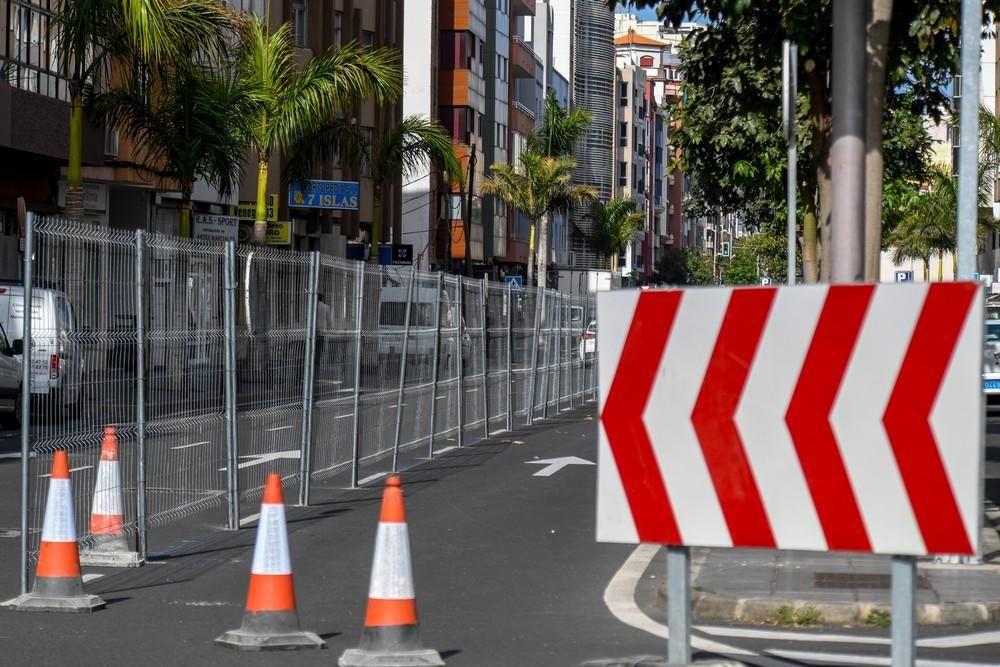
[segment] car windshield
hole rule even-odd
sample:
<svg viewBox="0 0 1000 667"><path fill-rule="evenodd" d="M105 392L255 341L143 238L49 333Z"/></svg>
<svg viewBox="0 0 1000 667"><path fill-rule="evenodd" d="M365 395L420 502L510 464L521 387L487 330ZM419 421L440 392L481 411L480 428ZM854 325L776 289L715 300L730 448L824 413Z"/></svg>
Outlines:
<svg viewBox="0 0 1000 667"><path fill-rule="evenodd" d="M993 321L988 321L986 325L986 335L985 340L988 342L1000 342L1000 320Z"/></svg>

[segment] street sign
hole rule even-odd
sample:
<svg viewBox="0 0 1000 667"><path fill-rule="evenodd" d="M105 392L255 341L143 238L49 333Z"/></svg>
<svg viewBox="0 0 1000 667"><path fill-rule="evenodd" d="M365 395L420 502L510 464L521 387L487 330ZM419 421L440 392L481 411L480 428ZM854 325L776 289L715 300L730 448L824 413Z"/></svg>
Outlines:
<svg viewBox="0 0 1000 667"><path fill-rule="evenodd" d="M326 209L359 210L360 191L359 182L316 180L300 181L289 182L288 201L290 207Z"/></svg>
<svg viewBox="0 0 1000 667"><path fill-rule="evenodd" d="M597 301L602 340L599 350L602 425L598 463L598 541L692 546L741 547L864 552L904 555L975 554L979 544L981 509L981 371L983 316L980 285L970 282L718 289L601 292Z"/></svg>
<svg viewBox="0 0 1000 667"><path fill-rule="evenodd" d="M193 238L197 240L216 241L224 241L237 240L239 233L239 220L233 216L195 213L193 217Z"/></svg>
<svg viewBox="0 0 1000 667"><path fill-rule="evenodd" d="M770 286L772 283L772 279L769 277L762 277L761 280L761 286Z"/></svg>
<svg viewBox="0 0 1000 667"><path fill-rule="evenodd" d="M378 256L380 265L412 265L413 255L413 248L412 244L380 244Z"/></svg>
<svg viewBox="0 0 1000 667"><path fill-rule="evenodd" d="M256 217L256 201L241 201L236 205L230 205L230 215L236 216L242 221L255 221ZM268 222L278 222L278 194L271 194L267 196L266 205L266 216L265 220Z"/></svg>
<svg viewBox="0 0 1000 667"><path fill-rule="evenodd" d="M267 222L265 242L268 246L287 246L291 244L292 226L290 221L282 221L280 222ZM248 244L253 243L253 235L254 225L253 221L240 220L237 239L240 244Z"/></svg>
<svg viewBox="0 0 1000 667"><path fill-rule="evenodd" d="M522 276L514 275L507 275L504 280L506 285L507 284L511 285L512 289L517 290L522 289L523 285L523 280Z"/></svg>
<svg viewBox="0 0 1000 667"><path fill-rule="evenodd" d="M894 282L900 283L905 282L911 282L913 279L913 271L896 271L894 275Z"/></svg>

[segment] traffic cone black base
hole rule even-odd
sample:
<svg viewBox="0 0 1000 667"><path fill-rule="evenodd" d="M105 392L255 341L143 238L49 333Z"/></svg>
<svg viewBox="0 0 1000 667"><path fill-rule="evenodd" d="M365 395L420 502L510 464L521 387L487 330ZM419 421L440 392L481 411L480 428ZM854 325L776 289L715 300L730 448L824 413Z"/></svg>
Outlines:
<svg viewBox="0 0 1000 667"><path fill-rule="evenodd" d="M432 649L423 649L415 651L386 652L381 650L377 652L372 652L361 649L348 649L340 658L338 662L339 667L440 667L445 665L438 652Z"/></svg>
<svg viewBox="0 0 1000 667"><path fill-rule="evenodd" d="M81 551L80 558L81 565L101 567L131 568L143 565L143 561L137 552L130 550L124 536L115 536L108 539L98 539L92 548Z"/></svg>
<svg viewBox="0 0 1000 667"><path fill-rule="evenodd" d="M86 613L104 608L106 603L103 599L96 595L82 593L82 586L79 594L74 594L70 597L65 597L58 595L49 595L39 590L42 586L35 586L36 590L31 593L23 595L3 603L3 606L19 611L32 611L78 613Z"/></svg>
<svg viewBox="0 0 1000 667"><path fill-rule="evenodd" d="M300 630L297 613L293 611L246 613L240 629L226 632L214 641L224 647L245 651L291 650L306 649L326 649L326 643L315 633Z"/></svg>

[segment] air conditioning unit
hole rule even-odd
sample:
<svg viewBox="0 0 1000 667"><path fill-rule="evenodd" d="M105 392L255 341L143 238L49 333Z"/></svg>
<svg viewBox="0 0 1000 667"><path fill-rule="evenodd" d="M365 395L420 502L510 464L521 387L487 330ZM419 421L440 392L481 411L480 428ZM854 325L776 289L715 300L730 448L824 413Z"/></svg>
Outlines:
<svg viewBox="0 0 1000 667"><path fill-rule="evenodd" d="M117 158L119 149L119 132L117 128L111 127L110 126L105 128L105 140L104 153L105 157Z"/></svg>

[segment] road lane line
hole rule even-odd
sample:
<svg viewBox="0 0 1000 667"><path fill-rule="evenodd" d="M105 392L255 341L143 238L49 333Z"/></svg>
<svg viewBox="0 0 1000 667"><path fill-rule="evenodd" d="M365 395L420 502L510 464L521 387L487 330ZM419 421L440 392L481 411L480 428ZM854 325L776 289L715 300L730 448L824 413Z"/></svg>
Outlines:
<svg viewBox="0 0 1000 667"><path fill-rule="evenodd" d="M810 662L814 661L825 662L835 665L864 665L889 666L893 665L891 657L866 656L847 654L800 651L766 650L766 654L780 657L801 662ZM921 659L917 658L915 667L984 667L986 663L978 662L967 662Z"/></svg>
<svg viewBox="0 0 1000 667"><path fill-rule="evenodd" d="M247 516L241 519L240 520L240 526L246 526L260 518L260 513L256 513Z"/></svg>
<svg viewBox="0 0 1000 667"><path fill-rule="evenodd" d="M1000 644L1000 631L989 631L960 635L948 636L920 639L917 642L918 646L932 648L954 648L976 646L994 644Z"/></svg>
<svg viewBox="0 0 1000 667"><path fill-rule="evenodd" d="M211 444L211 441L204 441L173 447L172 446L171 450L181 450L208 444Z"/></svg>
<svg viewBox="0 0 1000 667"><path fill-rule="evenodd" d="M360 486L367 484L367 483L378 479L384 477L388 475L388 473L383 472L377 473L360 480L357 485Z"/></svg>
<svg viewBox="0 0 1000 667"><path fill-rule="evenodd" d="M290 429L295 428L295 426L293 425L285 425L287 426L282 426L270 428L265 429L266 432L271 432Z"/></svg>
<svg viewBox="0 0 1000 667"><path fill-rule="evenodd" d="M82 582L87 583L99 579L105 576L104 574L96 573L83 573L82 576Z"/></svg>
<svg viewBox="0 0 1000 667"><path fill-rule="evenodd" d="M0 460L7 459L21 459L21 452L12 452L10 453L4 453L0 454Z"/></svg>

